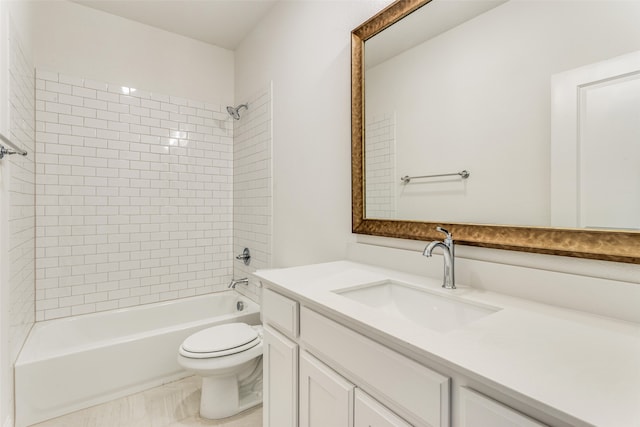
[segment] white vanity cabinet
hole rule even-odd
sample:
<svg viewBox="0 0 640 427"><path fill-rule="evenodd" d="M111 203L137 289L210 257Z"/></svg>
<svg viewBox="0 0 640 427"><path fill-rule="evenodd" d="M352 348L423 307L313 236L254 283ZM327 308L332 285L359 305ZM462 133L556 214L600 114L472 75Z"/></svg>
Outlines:
<svg viewBox="0 0 640 427"><path fill-rule="evenodd" d="M278 365L267 356L266 390L276 393L273 385L282 378L287 378L287 391L292 397L284 404L278 399L265 397L265 414L288 411L291 422L271 423L265 415L265 427L313 426L332 427L587 427L640 427L634 421L640 418L639 408L631 398L638 390L636 378L624 371L635 362L637 348L628 340L637 336L638 330L634 326L511 297L469 288L453 293L439 291L439 283L406 273L345 261L257 272L264 286L263 314L268 344L274 342L281 354L289 352ZM616 377L584 374L584 364L574 366L571 361L584 356L584 349L589 348L588 364L607 372L600 356L613 354L611 348L618 345L632 353L618 356L623 364L615 367ZM411 294L393 294L402 284L457 303L451 313ZM460 323L462 317L458 302L494 310L482 318ZM425 314L457 324L448 332L430 329L431 319L417 316Z"/></svg>
<svg viewBox="0 0 640 427"><path fill-rule="evenodd" d="M292 299L265 288L263 292L264 354L264 427L544 427L544 425L509 407L465 386L464 376L449 372L457 381L454 406L451 401L452 379L369 338ZM455 409L453 420L450 413Z"/></svg>
<svg viewBox="0 0 640 427"><path fill-rule="evenodd" d="M450 427L450 379L305 307L300 308L298 302L265 288L262 301L265 346L264 361L264 427L391 427Z"/></svg>

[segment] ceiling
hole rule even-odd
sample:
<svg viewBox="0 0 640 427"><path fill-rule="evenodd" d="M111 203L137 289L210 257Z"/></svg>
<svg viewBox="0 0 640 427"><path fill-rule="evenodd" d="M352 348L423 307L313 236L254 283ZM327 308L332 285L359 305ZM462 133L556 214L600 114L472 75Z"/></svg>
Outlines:
<svg viewBox="0 0 640 427"><path fill-rule="evenodd" d="M76 3L178 34L231 50L235 49L256 24L264 17L277 0L71 0Z"/></svg>

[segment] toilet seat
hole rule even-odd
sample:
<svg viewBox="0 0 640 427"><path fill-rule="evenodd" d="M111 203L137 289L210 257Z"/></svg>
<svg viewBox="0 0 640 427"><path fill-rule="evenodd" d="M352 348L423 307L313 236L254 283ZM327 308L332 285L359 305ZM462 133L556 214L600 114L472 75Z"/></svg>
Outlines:
<svg viewBox="0 0 640 427"><path fill-rule="evenodd" d="M204 359L215 358L232 355L246 351L258 345L261 341L260 335L257 329L244 323L230 323L216 326L197 332L186 339L179 348L179 354L185 357L193 359Z"/></svg>

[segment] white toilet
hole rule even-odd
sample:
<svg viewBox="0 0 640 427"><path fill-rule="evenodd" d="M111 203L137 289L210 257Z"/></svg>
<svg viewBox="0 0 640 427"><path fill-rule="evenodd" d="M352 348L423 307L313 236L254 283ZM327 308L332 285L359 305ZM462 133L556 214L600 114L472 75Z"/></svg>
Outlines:
<svg viewBox="0 0 640 427"><path fill-rule="evenodd" d="M179 348L178 362L183 368L202 376L202 391L200 407L200 416L209 419L217 419L229 417L252 407L262 402L262 357L263 349L262 326L250 326L244 323L230 323L216 326L200 331L188 337Z"/></svg>

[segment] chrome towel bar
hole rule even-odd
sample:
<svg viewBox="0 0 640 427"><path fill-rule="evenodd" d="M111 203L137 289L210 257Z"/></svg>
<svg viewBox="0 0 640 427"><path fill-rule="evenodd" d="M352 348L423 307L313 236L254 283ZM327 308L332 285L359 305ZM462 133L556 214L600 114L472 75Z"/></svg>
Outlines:
<svg viewBox="0 0 640 427"><path fill-rule="evenodd" d="M471 174L467 170L463 170L463 171L455 173L444 174L440 174L421 176L404 176L400 178L401 180L404 184L408 184L412 179L431 178L440 177L455 176L459 176L463 179L467 179L470 175Z"/></svg>
<svg viewBox="0 0 640 427"><path fill-rule="evenodd" d="M27 151L21 149L7 138L4 135L0 134L0 139L1 143L0 148L0 160L6 155L21 154L19 155L25 156L27 155ZM11 150L7 149L5 145L11 148Z"/></svg>

